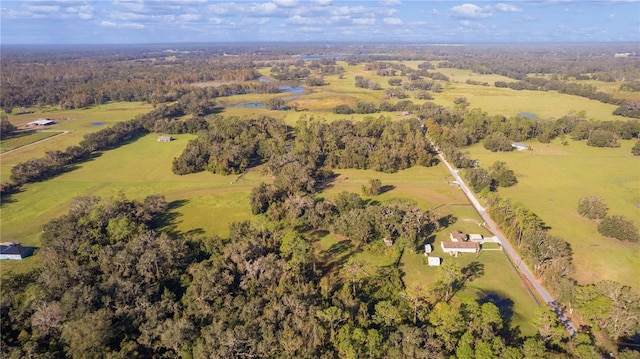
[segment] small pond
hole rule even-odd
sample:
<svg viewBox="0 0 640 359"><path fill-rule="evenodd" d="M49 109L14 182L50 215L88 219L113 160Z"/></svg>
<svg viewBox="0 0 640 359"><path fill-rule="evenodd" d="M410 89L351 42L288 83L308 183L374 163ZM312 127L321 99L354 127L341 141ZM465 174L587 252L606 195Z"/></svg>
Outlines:
<svg viewBox="0 0 640 359"><path fill-rule="evenodd" d="M264 103L260 102L251 102L249 103L241 103L225 105L225 107L234 108L263 108L265 107Z"/></svg>
<svg viewBox="0 0 640 359"><path fill-rule="evenodd" d="M529 112L521 112L517 114L517 116L524 117L526 117L530 119L536 120L540 119L533 113Z"/></svg>
<svg viewBox="0 0 640 359"><path fill-rule="evenodd" d="M100 127L98 126L103 126L106 124L103 122L91 122L91 126Z"/></svg>

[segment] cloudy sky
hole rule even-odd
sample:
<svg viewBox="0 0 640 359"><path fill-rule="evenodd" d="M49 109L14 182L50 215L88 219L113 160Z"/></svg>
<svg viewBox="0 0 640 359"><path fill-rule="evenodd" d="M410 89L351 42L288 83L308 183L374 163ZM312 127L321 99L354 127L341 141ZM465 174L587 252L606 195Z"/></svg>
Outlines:
<svg viewBox="0 0 640 359"><path fill-rule="evenodd" d="M451 43L492 42L640 42L640 0L517 0L489 1L483 0L455 1L451 0L419 1L396 0L362 1L315 0L227 1L199 0L107 0L93 1L71 0L1 0L0 5L0 40L2 44L90 44L145 43L263 41L341 41Z"/></svg>

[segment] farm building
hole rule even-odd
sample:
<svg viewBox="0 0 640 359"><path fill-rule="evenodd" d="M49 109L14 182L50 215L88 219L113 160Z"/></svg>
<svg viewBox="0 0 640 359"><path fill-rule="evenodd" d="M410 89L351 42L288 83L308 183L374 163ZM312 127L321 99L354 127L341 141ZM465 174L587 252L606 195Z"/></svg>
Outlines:
<svg viewBox="0 0 640 359"><path fill-rule="evenodd" d="M433 250L433 248L431 244L428 243L424 245L425 251L425 256L432 252Z"/></svg>
<svg viewBox="0 0 640 359"><path fill-rule="evenodd" d="M483 240L483 236L480 234L469 234L469 240L473 242L482 242Z"/></svg>
<svg viewBox="0 0 640 359"><path fill-rule="evenodd" d="M520 151L523 150L525 150L529 148L529 146L525 144L515 142L517 143L512 143L512 145L511 146Z"/></svg>
<svg viewBox="0 0 640 359"><path fill-rule="evenodd" d="M55 122L51 120L42 118L40 118L36 120L28 123L24 126L28 127L45 126L47 126L55 124Z"/></svg>
<svg viewBox="0 0 640 359"><path fill-rule="evenodd" d="M157 141L160 142L169 142L173 140L173 137L171 136L160 135L162 136L158 136Z"/></svg>
<svg viewBox="0 0 640 359"><path fill-rule="evenodd" d="M457 230L454 231L450 233L450 237L451 241L456 242L462 242L467 241L467 235L464 233Z"/></svg>
<svg viewBox="0 0 640 359"><path fill-rule="evenodd" d="M480 251L480 244L473 242L441 242L441 246L443 251L450 254L455 255L459 253L476 253Z"/></svg>
<svg viewBox="0 0 640 359"><path fill-rule="evenodd" d="M439 257L429 257L428 260L428 266L440 266L441 262L441 258Z"/></svg>
<svg viewBox="0 0 640 359"><path fill-rule="evenodd" d="M0 259L5 260L20 260L33 254L34 248L32 247L24 247L17 243L13 243L7 242L9 243L4 243L0 244Z"/></svg>

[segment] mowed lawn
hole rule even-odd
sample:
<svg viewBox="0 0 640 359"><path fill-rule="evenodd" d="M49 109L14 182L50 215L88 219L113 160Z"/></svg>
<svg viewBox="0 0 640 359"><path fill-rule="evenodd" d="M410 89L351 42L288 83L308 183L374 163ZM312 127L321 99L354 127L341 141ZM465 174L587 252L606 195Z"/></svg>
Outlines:
<svg viewBox="0 0 640 359"><path fill-rule="evenodd" d="M640 228L640 157L630 155L630 149L635 144L634 140L622 141L620 148L596 148L587 146L585 141L578 142L569 140L569 144L564 146L557 140L550 144L544 144L531 140L532 151L501 153L491 153L478 144L469 147L472 157L480 160L480 166L487 168L497 160L505 161L516 172L519 182L515 187L499 189L500 195L518 200L538 215L551 229L551 233L559 236L571 243L576 271L574 275L581 283L591 283L598 280L614 280L627 285L637 286L640 270L638 263L640 256L640 244L623 242L601 236L597 231L597 224L580 216L577 212L577 205L580 198L586 195L596 195L602 197L609 207L609 214L622 215L632 219Z"/></svg>

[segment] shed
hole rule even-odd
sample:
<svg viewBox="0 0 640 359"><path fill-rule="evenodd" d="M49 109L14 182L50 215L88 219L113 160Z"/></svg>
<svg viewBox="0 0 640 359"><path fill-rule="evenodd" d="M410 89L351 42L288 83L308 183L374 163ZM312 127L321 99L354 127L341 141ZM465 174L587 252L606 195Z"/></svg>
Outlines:
<svg viewBox="0 0 640 359"><path fill-rule="evenodd" d="M0 259L5 260L21 260L33 254L35 248L31 247L25 247L19 244L15 243L2 243L0 246Z"/></svg>
<svg viewBox="0 0 640 359"><path fill-rule="evenodd" d="M511 146L520 151L523 150L525 150L529 148L529 146L523 143L519 143L515 142L514 144L513 142Z"/></svg>
<svg viewBox="0 0 640 359"><path fill-rule="evenodd" d="M429 254L433 251L433 248L431 244L427 243L424 246L425 252L425 256Z"/></svg>
<svg viewBox="0 0 640 359"><path fill-rule="evenodd" d="M467 240L467 235L460 231L456 230L450 233L450 237L451 241L456 242L468 241Z"/></svg>
<svg viewBox="0 0 640 359"><path fill-rule="evenodd" d="M440 266L441 262L441 258L439 257L429 257L428 260L428 266Z"/></svg>
<svg viewBox="0 0 640 359"><path fill-rule="evenodd" d="M483 236L480 234L469 234L469 240L473 242L482 242L483 240Z"/></svg>
<svg viewBox="0 0 640 359"><path fill-rule="evenodd" d="M173 140L173 137L171 136L160 135L162 136L158 136L157 141L160 142L169 142Z"/></svg>
<svg viewBox="0 0 640 359"><path fill-rule="evenodd" d="M473 242L441 242L441 246L443 251L450 254L455 255L459 253L476 253L480 251L480 244Z"/></svg>

